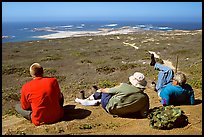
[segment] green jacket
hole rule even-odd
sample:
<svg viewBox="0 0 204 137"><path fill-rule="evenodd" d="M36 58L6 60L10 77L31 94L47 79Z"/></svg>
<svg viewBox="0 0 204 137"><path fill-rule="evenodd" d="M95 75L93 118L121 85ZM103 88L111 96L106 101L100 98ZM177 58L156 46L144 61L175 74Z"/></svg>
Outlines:
<svg viewBox="0 0 204 137"><path fill-rule="evenodd" d="M110 99L107 105L106 106L106 110L111 114L120 116L121 115L125 115L129 113L137 112L141 112L141 113L145 111L147 113L149 109L149 98L146 93L142 92L145 90L135 87L135 86L124 83L121 83L120 85L109 89L107 93L114 94ZM142 113L141 115L143 115Z"/></svg>

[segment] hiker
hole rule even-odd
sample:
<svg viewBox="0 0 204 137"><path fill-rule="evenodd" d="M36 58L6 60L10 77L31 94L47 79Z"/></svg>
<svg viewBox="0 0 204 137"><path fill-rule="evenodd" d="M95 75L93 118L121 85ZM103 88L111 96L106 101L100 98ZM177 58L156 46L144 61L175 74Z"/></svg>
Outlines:
<svg viewBox="0 0 204 137"><path fill-rule="evenodd" d="M64 113L63 107L64 99L63 95L60 90L60 88L58 82L56 78L48 77L43 77L43 68L39 63L35 63L30 66L30 75L31 75L33 79L27 83L22 86L20 103L15 106L16 111L22 115L25 118L32 121L30 122L34 123L34 125L38 126L45 123L46 124L53 123L58 121L63 117Z"/></svg>
<svg viewBox="0 0 204 137"><path fill-rule="evenodd" d="M174 71L170 68L159 63L157 63L154 57L154 54L151 54L151 60L150 65L153 66L154 66L155 70L157 70L159 71L158 75L158 79L157 84L154 82L151 83L155 85L155 91L158 93L159 99L164 106L167 105L177 105L188 104L193 105L195 102L194 96L194 92L192 88L189 84L186 84L186 77L184 73L179 72L174 75Z"/></svg>
<svg viewBox="0 0 204 137"><path fill-rule="evenodd" d="M101 103L106 112L112 115L117 116L125 116L128 114L132 114L136 113L140 115L139 116L143 117L147 117L149 109L149 99L148 94L144 93L145 87L147 83L143 74L139 72L135 72L134 75L133 75L129 77L129 81L131 84L124 83L120 83L120 84L121 85L110 88L99 89L92 95L86 100L76 98L76 102L80 103L83 105L96 105L97 101ZM90 100L91 96L93 100Z"/></svg>

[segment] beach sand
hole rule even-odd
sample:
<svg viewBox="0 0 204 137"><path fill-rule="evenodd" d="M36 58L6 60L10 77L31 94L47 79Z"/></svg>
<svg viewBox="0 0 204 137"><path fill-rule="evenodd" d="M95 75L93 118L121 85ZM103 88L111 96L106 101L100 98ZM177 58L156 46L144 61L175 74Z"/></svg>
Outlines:
<svg viewBox="0 0 204 137"><path fill-rule="evenodd" d="M34 38L52 39L61 38L71 37L88 36L106 35L109 35L124 34L134 33L142 30L140 29L136 29L128 27L129 28L126 27L118 29L111 30L113 29L101 29L97 31L56 31L56 33L52 34L45 35L41 36L34 36Z"/></svg>

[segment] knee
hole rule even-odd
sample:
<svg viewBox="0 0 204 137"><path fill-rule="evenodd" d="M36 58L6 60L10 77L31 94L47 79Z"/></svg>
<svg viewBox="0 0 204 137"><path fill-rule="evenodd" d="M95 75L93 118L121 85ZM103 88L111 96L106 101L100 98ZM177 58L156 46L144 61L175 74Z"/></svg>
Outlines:
<svg viewBox="0 0 204 137"><path fill-rule="evenodd" d="M95 92L93 96L95 100L100 99L101 99L102 95L102 92Z"/></svg>

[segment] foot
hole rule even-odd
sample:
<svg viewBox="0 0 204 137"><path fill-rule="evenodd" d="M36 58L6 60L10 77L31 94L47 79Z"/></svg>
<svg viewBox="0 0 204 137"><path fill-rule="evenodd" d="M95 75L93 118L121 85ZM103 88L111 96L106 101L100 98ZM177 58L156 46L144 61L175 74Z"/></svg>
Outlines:
<svg viewBox="0 0 204 137"><path fill-rule="evenodd" d="M154 54L151 54L151 60L150 65L153 66L155 65L156 61L154 57Z"/></svg>
<svg viewBox="0 0 204 137"><path fill-rule="evenodd" d="M156 83L153 81L151 84L151 85L155 92L156 91L157 93L156 87Z"/></svg>
<svg viewBox="0 0 204 137"><path fill-rule="evenodd" d="M85 99L85 92L86 91L82 90L80 92L81 99Z"/></svg>
<svg viewBox="0 0 204 137"><path fill-rule="evenodd" d="M94 89L92 90L97 91L98 89L99 88L95 85L91 87Z"/></svg>

